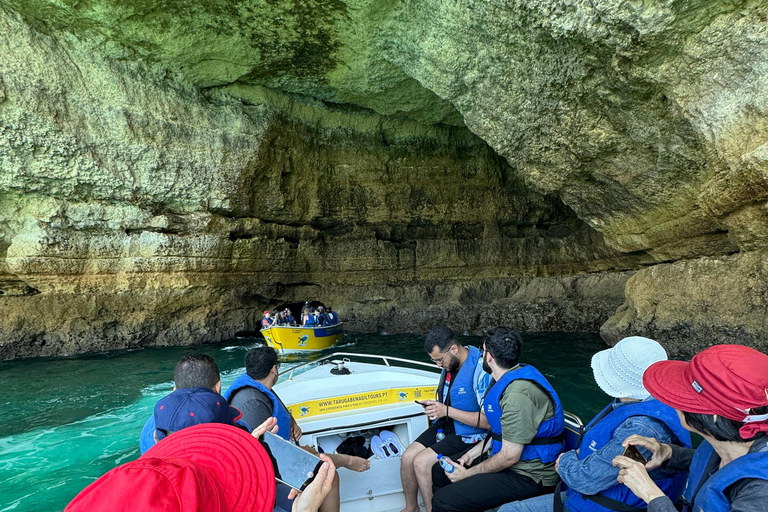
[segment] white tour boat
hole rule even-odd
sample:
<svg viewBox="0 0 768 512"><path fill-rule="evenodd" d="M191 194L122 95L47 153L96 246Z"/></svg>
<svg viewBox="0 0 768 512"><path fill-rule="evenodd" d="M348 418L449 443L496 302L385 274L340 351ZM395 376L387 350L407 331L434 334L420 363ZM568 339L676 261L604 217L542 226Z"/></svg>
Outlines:
<svg viewBox="0 0 768 512"><path fill-rule="evenodd" d="M398 437L402 446L407 447L429 426L421 406L413 400L435 399L440 372L436 365L393 357L339 352L284 371L275 390L289 409L303 431L301 444L313 446L331 454L346 437L356 435L367 437L385 430L392 432ZM343 468L338 470L340 482L341 512L399 512L405 505L400 478L400 457L379 459L373 456L370 470L360 473ZM566 413L567 435L572 438L581 431L582 425L577 417Z"/></svg>

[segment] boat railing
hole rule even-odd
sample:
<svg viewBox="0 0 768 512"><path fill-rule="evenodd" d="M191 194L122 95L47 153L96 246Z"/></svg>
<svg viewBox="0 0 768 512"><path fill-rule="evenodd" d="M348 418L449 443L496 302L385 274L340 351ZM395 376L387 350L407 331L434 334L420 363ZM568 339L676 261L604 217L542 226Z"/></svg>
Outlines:
<svg viewBox="0 0 768 512"><path fill-rule="evenodd" d="M306 362L279 373L280 376L288 373L288 380L292 380L293 375L296 370L311 365L319 365L332 360L341 356L347 356L356 358L373 359L382 360L387 367L391 367L390 361L394 362L405 363L426 368L432 371L438 372L442 371L433 364L432 364L401 358L381 355L369 354L360 354L344 352L335 352L335 353L324 356L316 360Z"/></svg>
<svg viewBox="0 0 768 512"><path fill-rule="evenodd" d="M315 326L290 325L273 325L259 329L262 331L276 328L297 329L327 329L329 328L343 325L343 322L339 322L334 324L319 326L315 325Z"/></svg>

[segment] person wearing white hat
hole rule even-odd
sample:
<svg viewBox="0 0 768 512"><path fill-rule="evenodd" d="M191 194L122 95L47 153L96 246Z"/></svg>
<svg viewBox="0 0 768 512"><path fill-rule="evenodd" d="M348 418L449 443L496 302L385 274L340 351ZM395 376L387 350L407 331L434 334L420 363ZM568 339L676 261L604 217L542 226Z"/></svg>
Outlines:
<svg viewBox="0 0 768 512"><path fill-rule="evenodd" d="M624 453L623 441L631 435L644 432L644 436L654 438L663 443L691 447L690 433L683 428L675 410L654 399L644 387L642 377L646 369L654 363L667 360L666 350L655 341L641 336L632 336L621 340L613 347L597 353L593 356L591 364L595 380L599 387L614 400L587 424L578 449L562 453L556 464L557 470L569 490L560 493L559 486L555 493L503 505L498 512L551 512L555 510L566 510L570 512L603 512L614 510L643 512L646 504L634 495L627 487L616 482L620 469L612 464L613 458ZM650 474L656 484L674 499L682 493L684 479L659 468ZM650 458L650 451L640 450L643 457Z"/></svg>

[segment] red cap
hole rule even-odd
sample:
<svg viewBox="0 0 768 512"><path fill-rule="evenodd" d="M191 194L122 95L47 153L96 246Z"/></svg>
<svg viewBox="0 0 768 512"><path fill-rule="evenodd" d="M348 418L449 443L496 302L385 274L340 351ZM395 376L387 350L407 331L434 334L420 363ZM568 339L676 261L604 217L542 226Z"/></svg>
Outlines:
<svg viewBox="0 0 768 512"><path fill-rule="evenodd" d="M265 315L270 314L271 314L270 311L266 311L266 309L263 314Z"/></svg>
<svg viewBox="0 0 768 512"><path fill-rule="evenodd" d="M221 424L202 424L190 427L173 434L147 451L140 459L115 468L84 489L66 508L66 512L79 512L99 510L149 512L265 512L273 510L276 490L273 467L265 450L257 440L239 428Z"/></svg>
<svg viewBox="0 0 768 512"><path fill-rule="evenodd" d="M737 421L747 423L740 430L741 437L748 440L760 431L768 432L768 415L749 415L752 409L768 405L768 355L751 348L739 345L715 345L694 356L690 362L676 361L660 361L650 366L643 375L643 386L658 400L674 408L685 412L705 414L715 414Z"/></svg>

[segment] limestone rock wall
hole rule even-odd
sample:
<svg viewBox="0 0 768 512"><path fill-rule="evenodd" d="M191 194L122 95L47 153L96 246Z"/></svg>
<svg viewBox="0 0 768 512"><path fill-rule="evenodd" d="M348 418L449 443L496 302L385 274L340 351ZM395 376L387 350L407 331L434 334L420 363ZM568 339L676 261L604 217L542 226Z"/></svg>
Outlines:
<svg viewBox="0 0 768 512"><path fill-rule="evenodd" d="M600 234L583 223L556 198L531 191L507 162L464 127L425 124L406 119L393 120L368 111L333 111L316 101L292 99L277 91L255 87L203 91L167 76L159 67L104 57L92 43L65 33L41 34L14 13L1 13L0 31L15 36L0 40L0 66L4 95L0 110L3 159L0 164L0 307L0 358L59 355L159 344L185 344L220 340L257 327L261 309L281 302L320 298L336 306L352 329L423 330L453 315L453 323L472 332L487 327L481 318L516 319L531 328L594 329L620 302L626 271L647 257L625 256L605 245ZM608 273L606 279L569 277L578 272ZM540 317L529 312L548 304L557 308Z"/></svg>
<svg viewBox="0 0 768 512"><path fill-rule="evenodd" d="M95 1L0 0L0 237L0 358L70 353L157 343L190 343L224 338L255 324L259 310L280 300L328 299L358 329L421 330L444 320L471 332L505 320L523 329L595 329L599 323L608 342L635 333L654 335L676 353L692 352L714 342L743 341L758 345L765 335L761 257L765 250L768 159L768 6L758 1L583 2L578 0L341 1ZM714 288L744 288L743 301Z"/></svg>

